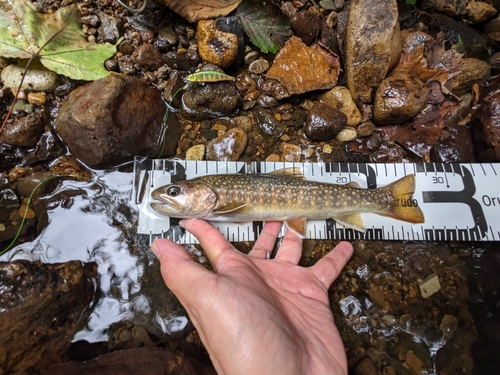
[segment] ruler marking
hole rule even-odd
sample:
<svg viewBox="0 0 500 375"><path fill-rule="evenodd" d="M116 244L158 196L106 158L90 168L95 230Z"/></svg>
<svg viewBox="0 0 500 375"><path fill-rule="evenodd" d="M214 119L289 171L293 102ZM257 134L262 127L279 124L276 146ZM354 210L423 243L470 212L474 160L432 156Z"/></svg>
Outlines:
<svg viewBox="0 0 500 375"><path fill-rule="evenodd" d="M493 164L491 163L488 164L492 167L491 168L493 171L495 175L496 177L497 175L497 173L495 169Z"/></svg>
<svg viewBox="0 0 500 375"><path fill-rule="evenodd" d="M480 164L480 166L482 170L484 175L486 176L486 172L482 164Z"/></svg>

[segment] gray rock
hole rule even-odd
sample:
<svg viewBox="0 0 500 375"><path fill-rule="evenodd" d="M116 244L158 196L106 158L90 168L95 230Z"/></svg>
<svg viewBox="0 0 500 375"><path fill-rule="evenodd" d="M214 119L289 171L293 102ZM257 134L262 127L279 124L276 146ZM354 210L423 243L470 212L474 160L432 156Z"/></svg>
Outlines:
<svg viewBox="0 0 500 375"><path fill-rule="evenodd" d="M247 145L247 136L240 128L234 128L227 131L226 133L210 142L207 147L207 160L224 161L237 161L244 151Z"/></svg>
<svg viewBox="0 0 500 375"><path fill-rule="evenodd" d="M118 21L115 17L109 15L101 11L98 13L101 23L98 29L99 39L105 42L108 42L112 44L116 44L120 36Z"/></svg>
<svg viewBox="0 0 500 375"><path fill-rule="evenodd" d="M56 122L56 130L73 154L86 165L97 168L103 168L129 161L136 155L151 155L158 156L159 150L163 149L162 156L169 156L175 153L181 132L180 125L176 116L170 112L168 117L165 141L162 145L163 118L165 114L166 108L159 91L149 86L140 79L122 75L111 75L81 87L71 93L68 99L62 106Z"/></svg>

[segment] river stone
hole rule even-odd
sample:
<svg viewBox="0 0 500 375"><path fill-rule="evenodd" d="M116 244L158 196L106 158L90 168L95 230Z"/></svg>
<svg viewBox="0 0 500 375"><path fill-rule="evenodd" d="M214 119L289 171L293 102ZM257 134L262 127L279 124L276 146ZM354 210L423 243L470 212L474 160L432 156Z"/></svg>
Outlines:
<svg viewBox="0 0 500 375"><path fill-rule="evenodd" d="M317 36L321 29L321 18L319 14L312 12L308 10L304 10L297 13L290 17L290 24L293 31L295 35L301 39L304 44L309 45L314 42Z"/></svg>
<svg viewBox="0 0 500 375"><path fill-rule="evenodd" d="M240 128L232 128L224 134L209 142L207 149L207 160L222 161L237 161L247 146L247 136Z"/></svg>
<svg viewBox="0 0 500 375"><path fill-rule="evenodd" d="M336 86L330 90L320 95L318 98L319 101L335 108L336 108L342 112L347 116L347 126L354 126L358 125L361 121L362 117L361 113L356 105L353 100L350 91L346 87L340 86Z"/></svg>
<svg viewBox="0 0 500 375"><path fill-rule="evenodd" d="M73 154L85 164L91 167L104 168L132 160L135 155L152 155L157 156L163 146L162 156L169 156L175 154L181 132L180 125L176 116L170 112L167 122L167 127L164 147L161 142L162 124L166 108L159 91L149 86L140 79L123 75L113 74L81 87L73 91L66 102L62 105L59 115L56 120L56 130Z"/></svg>
<svg viewBox="0 0 500 375"><path fill-rule="evenodd" d="M272 78L277 80L285 87L288 92L288 96L315 90L325 89L329 89L335 86L337 82L339 72L338 68L331 65L323 53L314 48L306 46L299 38L293 36L287 40L284 47L278 53L275 58L271 67L266 74L267 78ZM281 99L285 96L278 98L276 99Z"/></svg>
<svg viewBox="0 0 500 375"><path fill-rule="evenodd" d="M2 142L17 147L31 148L35 147L38 141L44 132L45 124L45 120L43 116L43 111L41 112L36 112L17 119L12 123L7 123L4 129L0 135L0 142Z"/></svg>
<svg viewBox="0 0 500 375"><path fill-rule="evenodd" d="M471 91L475 84L482 85L489 79L490 73L490 68L487 62L474 58L463 58L461 61L460 73L452 78L450 80L451 86L451 90L454 95L461 96Z"/></svg>
<svg viewBox="0 0 500 375"><path fill-rule="evenodd" d="M90 310L88 309L93 297L94 286L90 278L95 272L96 265L92 263L84 265L78 260L60 264L44 264L38 261L34 262L19 260L11 262L0 262L0 324L2 328L0 343L1 373L8 374L24 370L38 370L67 360L66 351L70 346L75 333L79 330L78 323L84 321Z"/></svg>
<svg viewBox="0 0 500 375"><path fill-rule="evenodd" d="M471 1L469 0L424 0L422 2L422 8L430 10L432 9L438 12L444 13L450 16L460 16L465 14L467 5Z"/></svg>
<svg viewBox="0 0 500 375"><path fill-rule="evenodd" d="M428 89L418 78L414 78L408 75L395 75L387 78L382 82L376 92L374 103L374 122L378 124L401 124L409 120L418 114L426 104L429 93Z"/></svg>
<svg viewBox="0 0 500 375"><path fill-rule="evenodd" d="M74 375L105 374L122 375L137 374L160 375L217 375L216 371L212 368L197 361L181 352L160 348L137 348L113 352L85 362L70 362L48 368L40 371L39 375L65 375L70 374Z"/></svg>
<svg viewBox="0 0 500 375"><path fill-rule="evenodd" d="M60 83L60 77L54 72L49 70L42 66L31 68L26 72L24 67L13 65L9 65L1 70L1 79L5 86L17 90L23 81L21 88L25 90L36 91L53 92Z"/></svg>
<svg viewBox="0 0 500 375"><path fill-rule="evenodd" d="M198 50L201 57L209 63L217 65L223 68L227 68L236 60L238 53L238 36L232 33L223 32L218 28L217 23L213 20L204 20L199 21L197 30L198 34Z"/></svg>
<svg viewBox="0 0 500 375"><path fill-rule="evenodd" d="M346 55L346 71L347 85L355 101L360 100L367 103L371 101L374 91L386 76L389 70L398 60L402 45L402 41L398 19L397 0L353 0L351 4L347 28Z"/></svg>
<svg viewBox="0 0 500 375"><path fill-rule="evenodd" d="M145 43L138 47L133 53L132 57L134 61L145 69L151 71L157 70L164 64L163 57L159 50L151 44Z"/></svg>
<svg viewBox="0 0 500 375"><path fill-rule="evenodd" d="M475 114L473 128L476 145L476 151L480 157L481 161L500 162L500 116L498 115L500 112L500 91L496 91L485 98L479 107Z"/></svg>
<svg viewBox="0 0 500 375"><path fill-rule="evenodd" d="M479 1L472 1L467 4L466 11L466 15L469 20L474 24L485 22L497 14L497 11L494 6L485 2Z"/></svg>
<svg viewBox="0 0 500 375"><path fill-rule="evenodd" d="M306 120L305 133L308 138L314 141L326 141L331 139L346 125L347 119L346 115L339 110L324 103L315 103L309 111Z"/></svg>

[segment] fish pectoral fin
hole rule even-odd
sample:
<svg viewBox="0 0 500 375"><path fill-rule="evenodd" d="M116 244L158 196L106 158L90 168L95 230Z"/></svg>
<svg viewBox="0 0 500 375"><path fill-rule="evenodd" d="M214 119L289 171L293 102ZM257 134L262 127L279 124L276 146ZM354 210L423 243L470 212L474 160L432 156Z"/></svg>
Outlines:
<svg viewBox="0 0 500 375"><path fill-rule="evenodd" d="M361 232L365 232L365 226L363 218L361 213L353 213L349 214L339 215L332 218L333 219L338 223L345 226L346 227L354 229Z"/></svg>
<svg viewBox="0 0 500 375"><path fill-rule="evenodd" d="M290 167L286 168L278 169L274 171L267 173L274 176L291 177L302 179L306 179L300 167Z"/></svg>
<svg viewBox="0 0 500 375"><path fill-rule="evenodd" d="M354 181L352 181L348 183L343 186L357 188L361 188L361 187L358 182Z"/></svg>
<svg viewBox="0 0 500 375"><path fill-rule="evenodd" d="M306 229L306 224L307 220L306 219L301 217L296 217L298 218L292 218L288 220L285 221L286 224L288 228L300 237L305 239Z"/></svg>
<svg viewBox="0 0 500 375"><path fill-rule="evenodd" d="M248 203L240 202L234 202L230 204L223 207L218 208L217 210L213 210L212 213L217 215L218 214L224 214L238 210L244 208L247 204Z"/></svg>

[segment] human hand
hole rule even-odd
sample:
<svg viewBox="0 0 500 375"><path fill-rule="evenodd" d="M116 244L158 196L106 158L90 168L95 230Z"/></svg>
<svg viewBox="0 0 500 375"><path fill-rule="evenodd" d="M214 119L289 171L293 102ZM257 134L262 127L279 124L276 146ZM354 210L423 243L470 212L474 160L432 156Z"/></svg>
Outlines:
<svg viewBox="0 0 500 375"><path fill-rule="evenodd" d="M161 273L168 287L185 307L205 346L218 373L229 375L246 374L298 375L311 374L347 374L347 362L344 347L329 306L328 289L352 255L353 249L349 243L342 242L310 268L298 266L302 251L302 239L288 230L274 259L266 259L267 253L272 251L282 223L270 222L265 225L253 249L246 255L238 251L222 236L218 230L203 220L182 220L179 224L197 237L213 267L214 274L191 259L189 254L182 246L165 239L156 240L151 247L161 262Z"/></svg>

